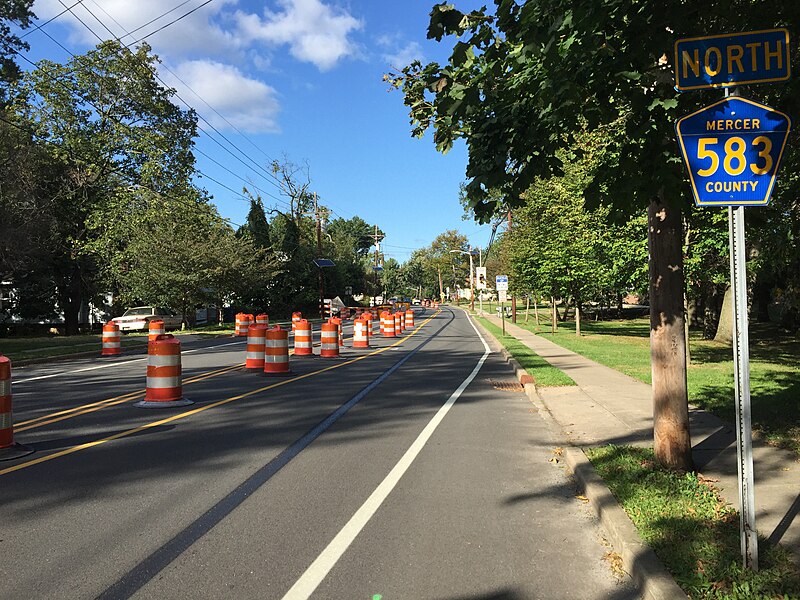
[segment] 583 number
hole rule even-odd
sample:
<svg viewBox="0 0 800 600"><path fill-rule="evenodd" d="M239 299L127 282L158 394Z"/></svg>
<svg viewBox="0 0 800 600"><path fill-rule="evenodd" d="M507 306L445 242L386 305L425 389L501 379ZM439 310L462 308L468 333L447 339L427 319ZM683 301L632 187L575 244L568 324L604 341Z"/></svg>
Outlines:
<svg viewBox="0 0 800 600"><path fill-rule="evenodd" d="M767 136L757 136L752 141L752 147L760 148L757 157L763 161L763 165L759 161L748 163L745 153L747 149L747 144L743 138L736 136L732 136L725 141L724 148L724 156L722 160L723 169L729 176L739 176L748 166L754 175L763 175L768 173L774 164L771 155L772 143ZM697 157L703 159L707 158L711 160L709 167L697 170L697 175L704 177L708 177L716 173L720 165L720 157L716 147L720 144L717 137L703 137L698 140Z"/></svg>

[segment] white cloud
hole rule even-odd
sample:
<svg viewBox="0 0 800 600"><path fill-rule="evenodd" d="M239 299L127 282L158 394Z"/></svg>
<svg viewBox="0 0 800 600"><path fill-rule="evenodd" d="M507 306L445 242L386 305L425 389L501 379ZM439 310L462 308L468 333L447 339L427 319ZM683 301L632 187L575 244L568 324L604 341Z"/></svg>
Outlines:
<svg viewBox="0 0 800 600"><path fill-rule="evenodd" d="M321 70L328 70L335 66L340 60L356 53L356 47L349 34L363 27L363 23L342 9L334 8L317 0L278 0L282 10L275 12L265 9L263 18L237 10L236 17L241 37L247 41L258 41L273 45L287 45L292 56L299 60L312 63Z"/></svg>
<svg viewBox="0 0 800 600"><path fill-rule="evenodd" d="M390 66L400 69L408 65L416 59L424 63L425 59L421 46L417 41L412 41L402 47L386 53L382 54L382 59Z"/></svg>
<svg viewBox="0 0 800 600"><path fill-rule="evenodd" d="M177 76L236 127L248 133L278 132L276 120L280 107L273 88L260 81L247 77L234 66L208 60L185 61L172 69ZM180 81L168 72L162 76L186 101L193 105L218 129L230 129L230 125L199 101L193 93Z"/></svg>
<svg viewBox="0 0 800 600"><path fill-rule="evenodd" d="M121 37L121 41L126 44L134 42L176 19L198 5L193 2L164 15L179 2L166 4L163 0L86 0L58 18L57 22L70 27L70 43L95 45L99 42L93 31L102 38ZM146 39L157 54L178 54L187 55L198 52L208 53L235 50L240 45L233 32L224 30L216 21L228 4L236 4L238 0L218 0L201 8ZM42 21L63 12L65 7L59 0L37 0L33 9ZM143 25L158 17L156 21L139 29Z"/></svg>

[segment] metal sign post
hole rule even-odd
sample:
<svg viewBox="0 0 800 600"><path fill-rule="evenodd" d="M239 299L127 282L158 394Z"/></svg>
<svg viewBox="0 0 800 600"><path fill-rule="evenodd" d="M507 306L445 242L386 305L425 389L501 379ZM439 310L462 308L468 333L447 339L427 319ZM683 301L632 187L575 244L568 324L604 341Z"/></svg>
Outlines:
<svg viewBox="0 0 800 600"><path fill-rule="evenodd" d="M740 531L741 551L745 567L758 571L758 543L755 516L751 413L749 369L749 348L745 243L744 206L729 207L730 258L733 300L733 342L737 447L740 513Z"/></svg>

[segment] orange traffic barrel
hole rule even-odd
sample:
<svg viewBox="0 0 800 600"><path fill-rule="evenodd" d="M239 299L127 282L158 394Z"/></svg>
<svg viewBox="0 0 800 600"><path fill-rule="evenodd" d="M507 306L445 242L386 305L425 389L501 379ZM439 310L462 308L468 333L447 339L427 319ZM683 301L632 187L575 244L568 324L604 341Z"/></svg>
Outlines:
<svg viewBox="0 0 800 600"><path fill-rule="evenodd" d="M396 337L397 333L395 326L395 320L393 315L390 312L386 311L382 313L382 332L385 337Z"/></svg>
<svg viewBox="0 0 800 600"><path fill-rule="evenodd" d="M395 331L396 335L399 335L403 333L404 329L403 325L404 317L403 313L395 312L392 316L394 321Z"/></svg>
<svg viewBox="0 0 800 600"><path fill-rule="evenodd" d="M152 342L156 339L158 335L162 335L166 333L165 330L165 325L163 320L157 319L149 322L148 327L148 342Z"/></svg>
<svg viewBox="0 0 800 600"><path fill-rule="evenodd" d="M266 330L266 340L265 353L264 374L268 376L273 376L286 375L290 373L288 347L288 332L283 330L279 326Z"/></svg>
<svg viewBox="0 0 800 600"><path fill-rule="evenodd" d="M294 356L314 356L312 344L312 326L306 319L302 319L297 322L294 335Z"/></svg>
<svg viewBox="0 0 800 600"><path fill-rule="evenodd" d="M101 356L115 356L121 354L121 344L119 327L114 322L110 322L102 327L102 343Z"/></svg>
<svg viewBox="0 0 800 600"><path fill-rule="evenodd" d="M356 319L354 323L353 348L369 348L369 340L367 322L363 319Z"/></svg>
<svg viewBox="0 0 800 600"><path fill-rule="evenodd" d="M269 324L269 317L266 313L261 313L256 316L256 324L268 326Z"/></svg>
<svg viewBox="0 0 800 600"><path fill-rule="evenodd" d="M328 323L321 324L321 349L320 356L330 358L338 358L340 354L339 349L338 337L339 327L334 323Z"/></svg>
<svg viewBox="0 0 800 600"><path fill-rule="evenodd" d="M362 314L361 319L366 323L366 329L368 337L373 335L373 316L371 312L366 311Z"/></svg>
<svg viewBox="0 0 800 600"><path fill-rule="evenodd" d="M387 311L381 311L379 315L379 324L380 334L385 335L386 312Z"/></svg>
<svg viewBox="0 0 800 600"><path fill-rule="evenodd" d="M0 354L0 461L16 459L34 452L33 448L13 442L13 434L12 395L11 361L6 357Z"/></svg>
<svg viewBox="0 0 800 600"><path fill-rule="evenodd" d="M235 318L235 336L240 337L246 337L248 334L248 328L252 321L252 315L244 313L238 313Z"/></svg>
<svg viewBox="0 0 800 600"><path fill-rule="evenodd" d="M245 368L249 371L263 371L265 362L265 351L267 326L260 324L251 324L248 328L248 333L246 355Z"/></svg>
<svg viewBox="0 0 800 600"><path fill-rule="evenodd" d="M328 322L336 325L338 329L338 342L340 347L344 347L343 334L343 330L342 319L337 317L330 317Z"/></svg>
<svg viewBox="0 0 800 600"><path fill-rule="evenodd" d="M293 332L296 328L296 324L301 320L302 320L302 313L300 312L293 312L291 317L292 323L292 330Z"/></svg>
<svg viewBox="0 0 800 600"><path fill-rule="evenodd" d="M412 309L408 309L405 313L405 329L413 329L415 325L414 324L414 313Z"/></svg>
<svg viewBox="0 0 800 600"><path fill-rule="evenodd" d="M148 358L146 376L146 388L144 400L133 404L137 407L150 408L167 408L192 404L190 400L183 397L182 386L181 342L170 334L164 334L158 336L154 341L148 343Z"/></svg>

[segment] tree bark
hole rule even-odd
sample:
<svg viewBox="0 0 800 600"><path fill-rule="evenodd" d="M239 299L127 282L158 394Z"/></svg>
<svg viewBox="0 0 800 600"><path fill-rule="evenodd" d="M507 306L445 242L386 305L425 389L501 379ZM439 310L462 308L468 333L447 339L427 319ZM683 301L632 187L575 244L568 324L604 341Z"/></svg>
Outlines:
<svg viewBox="0 0 800 600"><path fill-rule="evenodd" d="M58 286L59 292L59 301L60 307L63 313L66 335L77 335L79 332L79 316L83 293L82 292L81 273L79 267L72 266L65 269L69 272L62 275Z"/></svg>
<svg viewBox="0 0 800 600"><path fill-rule="evenodd" d="M732 344L733 326L733 307L732 288L728 286L725 292L722 306L719 317L716 333L714 340L715 341L727 344Z"/></svg>
<svg viewBox="0 0 800 600"><path fill-rule="evenodd" d="M556 300L554 296L551 296L552 318L552 324L551 329L552 333L557 333L557 326L558 318L556 304Z"/></svg>
<svg viewBox="0 0 800 600"><path fill-rule="evenodd" d="M581 310L580 303L576 299L575 304L575 314L576 332L576 336L581 337Z"/></svg>
<svg viewBox="0 0 800 600"><path fill-rule="evenodd" d="M648 221L650 316L650 327L654 438L654 448L657 461L666 467L687 470L692 470L691 442L689 429L683 296L684 290L684 276L682 260L681 214L679 209L669 206L660 198L651 202L648 209Z"/></svg>

